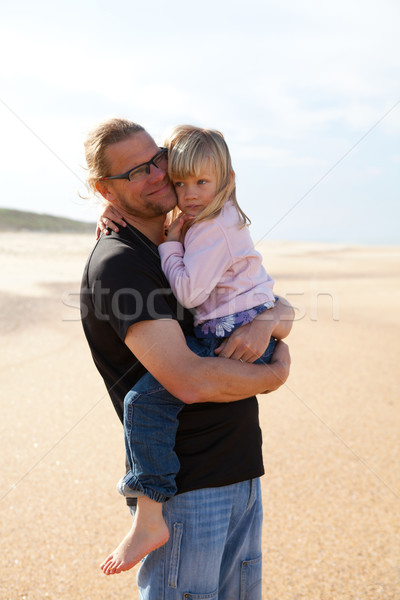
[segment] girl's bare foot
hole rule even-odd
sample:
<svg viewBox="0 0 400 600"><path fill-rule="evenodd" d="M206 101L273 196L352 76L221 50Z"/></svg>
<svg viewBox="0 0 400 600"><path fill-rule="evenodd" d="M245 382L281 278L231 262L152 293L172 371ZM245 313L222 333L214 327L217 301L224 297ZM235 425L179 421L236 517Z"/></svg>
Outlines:
<svg viewBox="0 0 400 600"><path fill-rule="evenodd" d="M141 496L138 500L136 512L131 529L119 545L105 560L100 567L106 575L119 573L130 569L149 553L167 542L169 538L169 531L162 514L162 504L149 499L145 496Z"/></svg>

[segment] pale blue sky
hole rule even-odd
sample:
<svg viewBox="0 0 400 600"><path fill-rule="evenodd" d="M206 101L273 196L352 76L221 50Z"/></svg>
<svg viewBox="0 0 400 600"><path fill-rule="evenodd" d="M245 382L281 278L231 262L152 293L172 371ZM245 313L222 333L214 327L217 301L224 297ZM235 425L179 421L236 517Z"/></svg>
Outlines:
<svg viewBox="0 0 400 600"><path fill-rule="evenodd" d="M237 177L239 202L252 220L253 239L303 240L371 244L400 244L400 219L400 45L398 33L400 6L397 0L278 1L274 0L203 0L197 3L179 0L145 2L92 0L38 2L3 3L0 30L1 63L0 122L1 206L61 215L83 220L95 220L95 204L80 199L77 192L84 191L83 142L87 132L97 121L109 116L122 116L141 122L160 144L167 128L180 122L218 128L227 136Z"/></svg>

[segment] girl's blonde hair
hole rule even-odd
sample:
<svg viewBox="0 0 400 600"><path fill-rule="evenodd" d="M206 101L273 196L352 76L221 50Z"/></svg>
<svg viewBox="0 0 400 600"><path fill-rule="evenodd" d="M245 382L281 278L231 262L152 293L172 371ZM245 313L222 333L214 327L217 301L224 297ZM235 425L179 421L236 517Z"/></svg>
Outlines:
<svg viewBox="0 0 400 600"><path fill-rule="evenodd" d="M215 218L219 214L227 199L232 201L239 215L239 220L243 226L250 224L250 220L240 207L236 198L235 176L232 166L229 150L222 133L215 130L198 128L190 125L181 125L175 127L165 141L164 145L168 148L168 173L171 180L176 182L189 176L198 177L204 167L214 169L217 181L217 192L214 199L193 219L188 222L188 227L199 222Z"/></svg>

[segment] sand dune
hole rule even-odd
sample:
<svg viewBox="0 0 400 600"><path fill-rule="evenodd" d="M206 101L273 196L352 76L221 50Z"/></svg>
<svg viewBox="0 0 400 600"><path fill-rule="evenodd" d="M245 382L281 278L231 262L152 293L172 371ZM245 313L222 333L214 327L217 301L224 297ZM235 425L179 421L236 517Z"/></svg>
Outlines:
<svg viewBox="0 0 400 600"><path fill-rule="evenodd" d="M293 365L290 380L276 393L259 397L267 474L262 480L264 503L264 542L263 600L394 600L400 598L399 442L400 409L399 386L400 331L398 311L400 304L400 249L274 242L261 245L267 267L276 280L276 292L286 295L297 308L297 318L290 340ZM94 240L88 235L22 234L2 234L0 241L1 399L1 476L0 499L2 558L0 565L0 598L5 600L82 599L136 599L135 570L113 577L104 576L98 566L128 528L130 517L114 486L124 466L122 429L91 359L81 328L76 296L85 259Z"/></svg>

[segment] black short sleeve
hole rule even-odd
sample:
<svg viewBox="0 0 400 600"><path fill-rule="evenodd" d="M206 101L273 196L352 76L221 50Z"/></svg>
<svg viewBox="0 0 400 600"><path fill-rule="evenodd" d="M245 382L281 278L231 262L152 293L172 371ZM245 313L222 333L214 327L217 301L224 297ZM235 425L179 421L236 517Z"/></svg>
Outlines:
<svg viewBox="0 0 400 600"><path fill-rule="evenodd" d="M133 324L144 320L165 319L177 319L177 304L167 281L158 268L156 270L158 257L154 257L155 266L142 252L124 247L120 247L116 253L91 277L91 293L97 318L108 321L120 339L124 341L128 328Z"/></svg>

